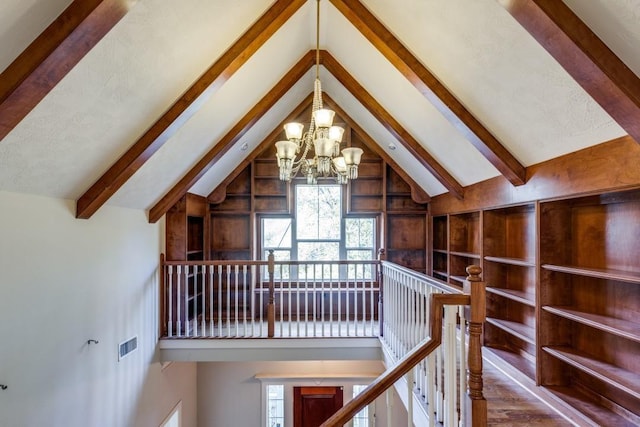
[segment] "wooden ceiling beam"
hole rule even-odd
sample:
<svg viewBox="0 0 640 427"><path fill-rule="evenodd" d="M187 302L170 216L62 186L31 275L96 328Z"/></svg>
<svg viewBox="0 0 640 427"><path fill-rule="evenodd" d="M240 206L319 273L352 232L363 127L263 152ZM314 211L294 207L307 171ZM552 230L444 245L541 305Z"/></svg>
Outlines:
<svg viewBox="0 0 640 427"><path fill-rule="evenodd" d="M411 177L408 173L397 164L381 147L370 135L365 132L363 128L358 125L328 94L323 94L323 101L341 117L345 119L351 128L367 145L373 152L384 160L404 181L408 183L412 190L412 199L417 203L428 203L431 198Z"/></svg>
<svg viewBox="0 0 640 427"><path fill-rule="evenodd" d="M331 2L378 50L401 73L413 84L455 128L463 134L468 141L504 176L514 185L523 185L526 181L525 168L500 142L406 47L358 0L331 0Z"/></svg>
<svg viewBox="0 0 640 427"><path fill-rule="evenodd" d="M587 92L636 142L640 143L640 78L606 46L588 26L562 1L552 0L499 0L497 1L533 36Z"/></svg>
<svg viewBox="0 0 640 427"><path fill-rule="evenodd" d="M202 107L208 98L220 88L307 0L278 0L194 83L114 164L77 200L76 217L85 219L90 217L171 137Z"/></svg>
<svg viewBox="0 0 640 427"><path fill-rule="evenodd" d="M321 51L321 61L324 66L389 132L435 177L446 189L457 197L462 198L464 192L463 188L449 172L433 158L419 142L403 128L397 120L383 108L381 104L358 83L331 54L326 51Z"/></svg>
<svg viewBox="0 0 640 427"><path fill-rule="evenodd" d="M18 124L120 20L127 13L134 1L122 0L75 0L0 74L0 141L6 137Z"/></svg>
<svg viewBox="0 0 640 427"><path fill-rule="evenodd" d="M217 162L271 107L291 89L291 87L315 64L315 54L310 51L302 57L280 81L224 136L184 175L180 181L155 204L149 213L149 222L155 223L210 169L214 166Z"/></svg>
<svg viewBox="0 0 640 427"><path fill-rule="evenodd" d="M271 145L273 146L275 141L283 134L283 128L286 123L296 120L304 111L312 105L313 97L313 93L310 93L279 125L275 127L273 131L235 168L233 172L226 177L207 197L209 203L221 203L226 196L226 187L260 154ZM275 154L275 145L274 147L274 156Z"/></svg>

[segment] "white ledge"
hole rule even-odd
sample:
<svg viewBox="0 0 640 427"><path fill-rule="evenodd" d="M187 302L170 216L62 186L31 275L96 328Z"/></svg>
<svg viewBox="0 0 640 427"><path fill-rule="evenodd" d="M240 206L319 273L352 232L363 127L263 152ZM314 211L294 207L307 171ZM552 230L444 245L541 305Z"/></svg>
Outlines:
<svg viewBox="0 0 640 427"><path fill-rule="evenodd" d="M171 361L207 362L214 361L284 361L307 360L382 360L382 354L380 340L376 337L350 338L283 338L261 339L163 339L159 341L160 357L162 362Z"/></svg>

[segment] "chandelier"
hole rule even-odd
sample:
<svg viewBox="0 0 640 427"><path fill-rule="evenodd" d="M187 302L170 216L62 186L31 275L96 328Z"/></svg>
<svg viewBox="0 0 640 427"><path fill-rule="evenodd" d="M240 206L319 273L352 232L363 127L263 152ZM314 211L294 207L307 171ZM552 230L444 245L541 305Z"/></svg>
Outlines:
<svg viewBox="0 0 640 427"><path fill-rule="evenodd" d="M306 177L308 184L316 184L319 177L334 177L337 183L345 184L351 179L356 179L358 175L358 166L360 162L363 150L355 147L350 147L340 150L344 129L339 126L333 126L334 111L323 108L321 83L319 77L319 60L320 56L319 41L320 0L316 1L316 72L311 117L308 130L304 133L304 125L296 122L286 123L284 127L287 140L276 141L276 154L279 170L279 176L281 181L290 181L300 173Z"/></svg>

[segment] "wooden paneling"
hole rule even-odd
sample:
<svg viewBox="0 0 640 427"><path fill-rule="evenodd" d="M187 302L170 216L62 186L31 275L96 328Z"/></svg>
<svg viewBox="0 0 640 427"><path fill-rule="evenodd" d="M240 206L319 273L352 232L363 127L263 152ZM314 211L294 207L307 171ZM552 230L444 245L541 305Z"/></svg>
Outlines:
<svg viewBox="0 0 640 427"><path fill-rule="evenodd" d="M213 250L219 251L224 250L248 250L251 244L248 230L250 230L249 216L227 215L214 215L211 220L212 236L212 242Z"/></svg>
<svg viewBox="0 0 640 427"><path fill-rule="evenodd" d="M527 167L527 184L514 188L504 177L499 177L466 187L464 199L459 199L447 194L431 198L431 212L436 215L515 204L556 197L563 197L590 192L601 192L633 187L640 187L640 146L631 138L627 136Z"/></svg>

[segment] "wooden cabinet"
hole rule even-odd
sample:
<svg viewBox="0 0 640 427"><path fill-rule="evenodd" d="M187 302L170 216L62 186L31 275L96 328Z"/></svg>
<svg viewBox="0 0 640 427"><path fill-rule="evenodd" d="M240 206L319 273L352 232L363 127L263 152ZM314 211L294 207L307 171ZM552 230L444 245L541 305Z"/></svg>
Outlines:
<svg viewBox="0 0 640 427"><path fill-rule="evenodd" d="M489 210L482 212L483 233L483 269L484 279L487 286L487 323L485 329L484 343L500 356L514 365L522 372L535 380L536 374L536 279L536 204L525 205Z"/></svg>
<svg viewBox="0 0 640 427"><path fill-rule="evenodd" d="M542 364L541 383L551 388L559 395L603 425L640 425L640 292L640 191L630 191L541 203L541 225L540 248L541 267L540 294L541 299L540 340ZM603 414L602 406L610 411Z"/></svg>

